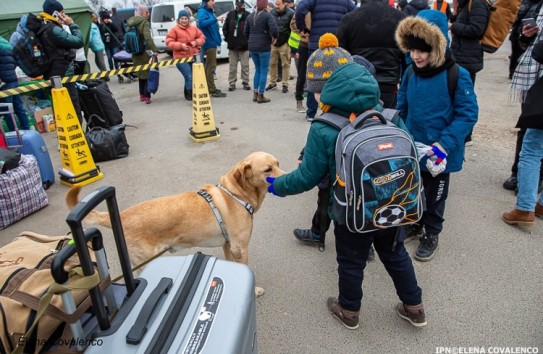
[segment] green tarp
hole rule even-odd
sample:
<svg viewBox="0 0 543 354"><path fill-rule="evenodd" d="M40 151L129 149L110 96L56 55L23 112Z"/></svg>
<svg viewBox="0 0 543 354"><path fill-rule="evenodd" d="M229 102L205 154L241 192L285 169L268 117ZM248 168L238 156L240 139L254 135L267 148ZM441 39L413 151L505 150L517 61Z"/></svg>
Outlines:
<svg viewBox="0 0 543 354"><path fill-rule="evenodd" d="M8 40L13 32L15 31L21 17L30 12L38 15L42 10L43 0L0 0L0 35ZM88 38L91 21L91 9L84 0L60 0L66 14L73 18L74 22L80 27L87 47Z"/></svg>

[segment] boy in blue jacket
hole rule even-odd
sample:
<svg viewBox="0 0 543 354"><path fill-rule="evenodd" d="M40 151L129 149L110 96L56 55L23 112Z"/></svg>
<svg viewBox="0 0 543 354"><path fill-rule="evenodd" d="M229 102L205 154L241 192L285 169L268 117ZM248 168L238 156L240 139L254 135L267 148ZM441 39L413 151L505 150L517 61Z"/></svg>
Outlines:
<svg viewBox="0 0 543 354"><path fill-rule="evenodd" d="M420 237L420 242L414 258L420 261L430 261L438 248L438 239L443 227L445 204L448 194L450 173L461 171L464 157L464 140L476 123L478 115L478 106L471 79L468 71L460 66L455 93L452 100L448 90L448 69L456 64L447 46L447 19L444 13L437 10L420 11L417 17L408 17L399 24L396 33L396 40L401 50L409 53L412 60L412 74L408 79L409 67L404 74L398 95L397 108L414 140L432 147L427 156L420 162L427 207L419 224L410 235ZM426 167L428 158L432 159L435 165L441 165L442 172L433 176Z"/></svg>

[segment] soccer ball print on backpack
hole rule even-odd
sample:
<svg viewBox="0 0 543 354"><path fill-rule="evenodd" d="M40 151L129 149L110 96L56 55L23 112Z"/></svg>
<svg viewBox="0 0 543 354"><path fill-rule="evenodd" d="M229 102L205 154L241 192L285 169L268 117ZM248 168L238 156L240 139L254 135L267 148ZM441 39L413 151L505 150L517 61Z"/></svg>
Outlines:
<svg viewBox="0 0 543 354"><path fill-rule="evenodd" d="M356 118L354 122L344 125L337 139L335 152L337 177L334 186L334 212L340 224L345 224L351 232L364 233L386 228L415 223L421 218L423 210L421 192L422 186L416 147L410 135L389 121L379 111L367 111ZM326 114L318 118L322 121L334 118Z"/></svg>
<svg viewBox="0 0 543 354"><path fill-rule="evenodd" d="M14 57L18 65L24 73L30 77L38 77L43 75L50 69L50 60L40 39L40 37L47 28L47 24L42 23L42 21L33 14L29 13L27 17L26 26L28 30L24 34L17 42L13 49Z"/></svg>
<svg viewBox="0 0 543 354"><path fill-rule="evenodd" d="M126 53L135 54L140 54L144 52L145 48L145 40L143 39L136 26L131 26L124 36L124 45Z"/></svg>

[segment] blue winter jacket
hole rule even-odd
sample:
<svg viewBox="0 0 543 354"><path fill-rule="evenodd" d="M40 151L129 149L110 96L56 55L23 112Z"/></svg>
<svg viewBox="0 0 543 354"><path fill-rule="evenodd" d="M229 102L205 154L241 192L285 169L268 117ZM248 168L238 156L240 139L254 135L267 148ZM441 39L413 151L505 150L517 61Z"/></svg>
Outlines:
<svg viewBox="0 0 543 354"><path fill-rule="evenodd" d="M345 14L351 11L355 8L355 3L351 0L302 0L297 7L295 13L295 17L296 27L301 31L307 28L305 21L305 16L311 11L311 26L309 38L309 50L312 51L318 49L318 43L321 36L325 33L331 33L336 34L337 29L342 18Z"/></svg>
<svg viewBox="0 0 543 354"><path fill-rule="evenodd" d="M99 27L96 24L92 23L91 24L89 40L89 45L91 49L94 53L98 52L103 51L105 50L105 46L102 40L100 31Z"/></svg>
<svg viewBox="0 0 543 354"><path fill-rule="evenodd" d="M202 3L201 8L197 11L198 27L203 33L206 38L204 45L200 48L204 53L207 48L219 47L222 41L221 36L219 30L218 21L212 9L208 7L206 3Z"/></svg>
<svg viewBox="0 0 543 354"><path fill-rule="evenodd" d="M447 69L431 77L422 77L413 72L409 79L405 79L409 69L404 73L398 96L397 108L408 129L415 141L430 145L438 141L448 153L445 173L461 171L464 157L464 147L465 139L477 121L478 113L478 106L472 82L468 71L460 66L458 80L453 103L448 92L447 75ZM422 170L426 170L426 156L420 163Z"/></svg>
<svg viewBox="0 0 543 354"><path fill-rule="evenodd" d="M23 15L20 20L20 21L17 26L16 31L11 35L10 39L10 43L12 47L15 47L17 43L25 34L25 33L29 31L26 27L27 17L27 15Z"/></svg>

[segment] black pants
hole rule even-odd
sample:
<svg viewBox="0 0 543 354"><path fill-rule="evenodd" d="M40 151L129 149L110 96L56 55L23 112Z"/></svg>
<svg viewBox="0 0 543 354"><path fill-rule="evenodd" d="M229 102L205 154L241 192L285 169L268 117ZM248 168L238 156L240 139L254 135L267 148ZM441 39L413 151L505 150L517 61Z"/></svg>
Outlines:
<svg viewBox="0 0 543 354"><path fill-rule="evenodd" d="M426 209L419 224L424 225L427 233L438 235L443 229L445 207L445 203L448 196L450 174L446 173L442 173L434 177L428 172L421 172L426 200Z"/></svg>
<svg viewBox="0 0 543 354"><path fill-rule="evenodd" d="M518 172L518 166L520 154L525 133L526 133L526 128L522 128L518 131L517 136L515 151L515 155L514 162L511 169L512 173L512 175L516 176ZM540 173L540 180L543 180L543 164L542 162Z"/></svg>
<svg viewBox="0 0 543 354"><path fill-rule="evenodd" d="M299 46L298 51L298 65L297 70L298 76L297 76L295 92L295 97L297 101L303 101L304 88L306 80L308 53L309 52L308 47Z"/></svg>
<svg viewBox="0 0 543 354"><path fill-rule="evenodd" d="M326 233L329 229L331 222L328 212L328 194L334 192L326 188L319 188L318 191L317 208L313 216L311 229L313 233L320 235L322 240Z"/></svg>
<svg viewBox="0 0 543 354"><path fill-rule="evenodd" d="M147 79L140 79L142 78L138 79L139 85L139 93L145 97L150 98L151 96L150 92L147 89Z"/></svg>

